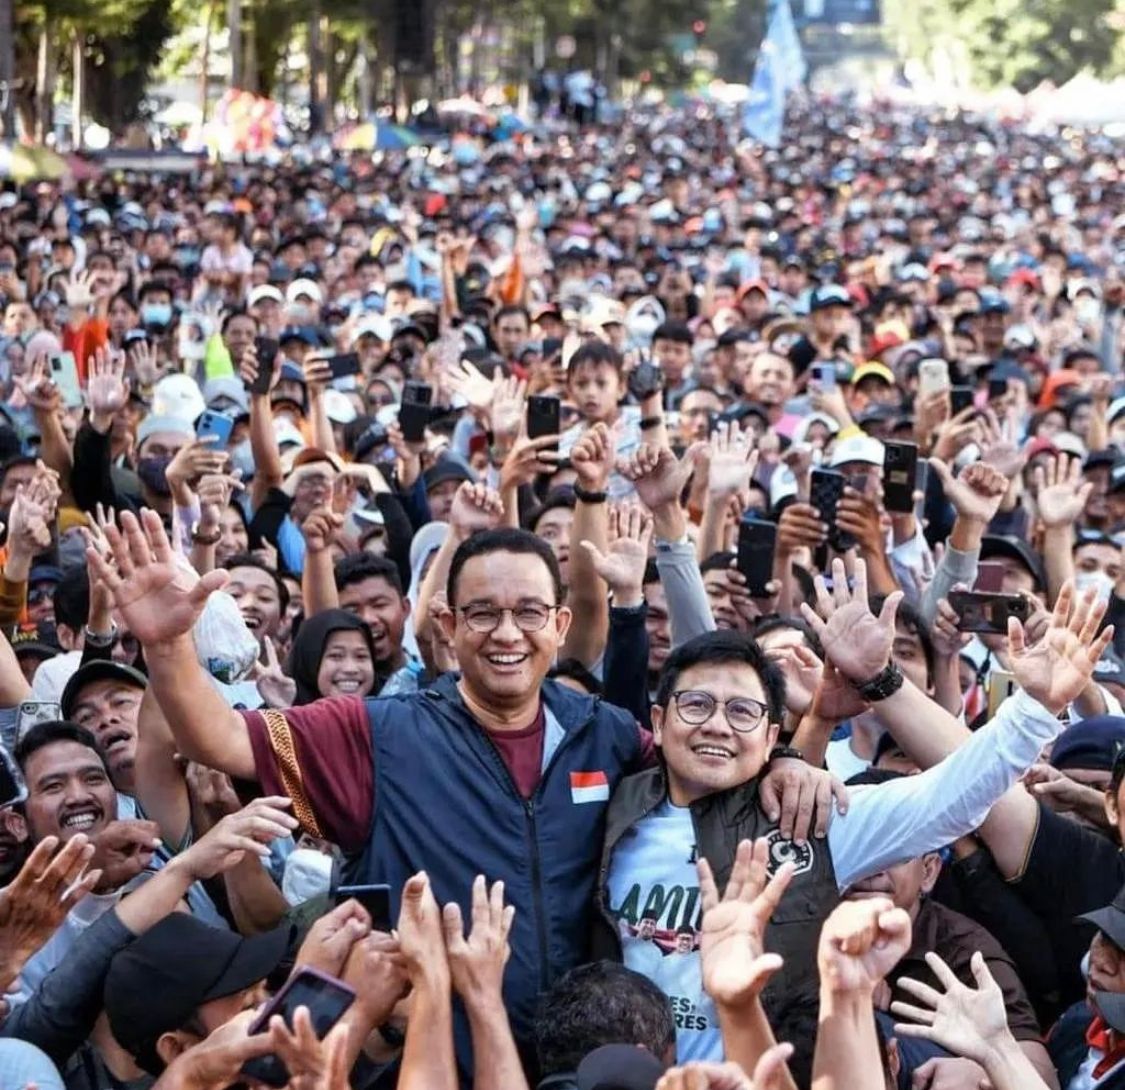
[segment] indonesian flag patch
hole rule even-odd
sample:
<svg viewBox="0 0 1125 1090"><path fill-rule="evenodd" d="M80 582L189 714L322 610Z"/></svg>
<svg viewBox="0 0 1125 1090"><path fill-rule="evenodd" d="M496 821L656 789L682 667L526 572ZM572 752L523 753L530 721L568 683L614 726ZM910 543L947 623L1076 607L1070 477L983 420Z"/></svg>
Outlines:
<svg viewBox="0 0 1125 1090"><path fill-rule="evenodd" d="M598 802L607 802L609 798L609 787L606 775L602 770L592 772L570 772L570 781L572 802L576 804Z"/></svg>

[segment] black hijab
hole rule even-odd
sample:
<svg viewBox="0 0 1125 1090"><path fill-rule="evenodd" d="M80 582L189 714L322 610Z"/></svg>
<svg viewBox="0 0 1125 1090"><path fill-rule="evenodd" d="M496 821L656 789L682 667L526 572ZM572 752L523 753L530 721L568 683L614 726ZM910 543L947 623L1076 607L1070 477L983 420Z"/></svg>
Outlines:
<svg viewBox="0 0 1125 1090"><path fill-rule="evenodd" d="M352 614L340 609L328 609L313 615L302 622L294 639L288 663L288 673L296 683L297 691L294 706L301 706L321 698L317 685L317 679L327 640L333 632L344 630L361 632L374 664L375 652L369 629L365 623Z"/></svg>

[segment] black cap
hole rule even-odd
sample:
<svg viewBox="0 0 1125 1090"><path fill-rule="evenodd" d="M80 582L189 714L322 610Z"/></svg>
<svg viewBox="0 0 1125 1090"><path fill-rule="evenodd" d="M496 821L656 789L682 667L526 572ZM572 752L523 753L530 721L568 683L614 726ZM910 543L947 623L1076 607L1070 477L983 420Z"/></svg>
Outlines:
<svg viewBox="0 0 1125 1090"><path fill-rule="evenodd" d="M577 1090L653 1090L664 1072L664 1067L648 1050L635 1045L621 1044L608 1044L593 1050L580 1062L576 1074Z"/></svg>
<svg viewBox="0 0 1125 1090"><path fill-rule="evenodd" d="M105 982L104 1005L112 1033L143 1069L156 1075L162 1066L154 1046L163 1034L180 1029L204 1003L238 993L265 979L275 970L288 950L292 929L288 925L246 939L229 930L212 927L186 914L173 912L113 957Z"/></svg>
<svg viewBox="0 0 1125 1090"><path fill-rule="evenodd" d="M475 475L462 462L453 458L441 457L423 473L423 481L424 487L427 491L449 480L475 482Z"/></svg>
<svg viewBox="0 0 1125 1090"><path fill-rule="evenodd" d="M985 560L997 557L1008 557L1022 564L1032 575L1038 588L1046 587L1046 580L1042 560L1027 542L1013 535L986 535L982 538L980 559Z"/></svg>
<svg viewBox="0 0 1125 1090"><path fill-rule="evenodd" d="M1125 950L1125 887L1123 887L1108 906L1077 917L1078 920L1091 923L1101 931L1118 947Z"/></svg>
<svg viewBox="0 0 1125 1090"><path fill-rule="evenodd" d="M49 658L61 653L62 649L58 641L55 625L49 622L41 622L33 627L16 629L9 637L10 644L17 657L21 655L30 655L42 658Z"/></svg>
<svg viewBox="0 0 1125 1090"><path fill-rule="evenodd" d="M60 701L60 709L64 718L70 719L73 708L83 688L95 682L107 680L119 681L139 689L147 688L148 680L145 674L130 666L110 660L92 660L79 668L69 679L63 691Z"/></svg>

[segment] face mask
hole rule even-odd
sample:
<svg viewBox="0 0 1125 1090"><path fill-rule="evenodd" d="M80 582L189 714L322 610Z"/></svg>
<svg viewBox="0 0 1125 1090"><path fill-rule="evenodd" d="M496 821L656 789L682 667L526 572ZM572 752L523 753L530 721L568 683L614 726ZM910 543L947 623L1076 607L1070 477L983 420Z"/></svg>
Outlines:
<svg viewBox="0 0 1125 1090"><path fill-rule="evenodd" d="M1094 990L1093 995L1094 1006L1108 1025L1118 1033L1125 1032L1125 994L1100 991Z"/></svg>
<svg viewBox="0 0 1125 1090"><path fill-rule="evenodd" d="M328 893L331 887L333 861L331 857L314 849L300 848L293 851L285 861L281 887L283 895L289 905L299 905L319 895Z"/></svg>
<svg viewBox="0 0 1125 1090"><path fill-rule="evenodd" d="M149 456L139 458L136 470L138 476L144 485L154 493L161 496L171 496L171 490L166 477L166 470L172 459L170 456Z"/></svg>
<svg viewBox="0 0 1125 1090"><path fill-rule="evenodd" d="M166 328L172 321L172 308L170 304L162 303L146 303L141 308L141 320L143 325L161 329Z"/></svg>
<svg viewBox="0 0 1125 1090"><path fill-rule="evenodd" d="M1084 592L1089 589L1094 589L1097 595L1097 601L1103 603L1108 602L1115 586L1114 581L1102 571L1094 571L1092 572L1080 572L1075 574L1075 585L1078 590Z"/></svg>
<svg viewBox="0 0 1125 1090"><path fill-rule="evenodd" d="M1074 305L1075 314L1078 321L1083 324L1090 324L1097 320L1100 308L1099 300L1084 296L1076 301Z"/></svg>
<svg viewBox="0 0 1125 1090"><path fill-rule="evenodd" d="M59 561L62 567L85 565L85 550L86 546L85 539L77 532L61 535L58 545Z"/></svg>
<svg viewBox="0 0 1125 1090"><path fill-rule="evenodd" d="M303 325L308 324L313 320L312 308L302 304L291 304L289 308L290 317L293 323L297 325Z"/></svg>
<svg viewBox="0 0 1125 1090"><path fill-rule="evenodd" d="M253 476L255 467L253 456L249 439L244 439L229 450L232 470L241 470L243 481L247 481Z"/></svg>

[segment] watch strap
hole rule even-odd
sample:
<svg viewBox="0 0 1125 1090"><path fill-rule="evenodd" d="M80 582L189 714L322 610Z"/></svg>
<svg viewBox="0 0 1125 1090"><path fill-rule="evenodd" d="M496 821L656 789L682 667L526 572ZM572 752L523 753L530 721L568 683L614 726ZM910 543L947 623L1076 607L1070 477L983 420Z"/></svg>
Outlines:
<svg viewBox="0 0 1125 1090"><path fill-rule="evenodd" d="M799 749L788 745L776 745L770 752L768 760L770 762L780 759L792 759L804 761L805 757L804 753Z"/></svg>
<svg viewBox="0 0 1125 1090"><path fill-rule="evenodd" d="M863 683L854 685L856 689L865 700L872 703L886 699L898 691L904 683L904 677L901 670L892 660L874 677Z"/></svg>

